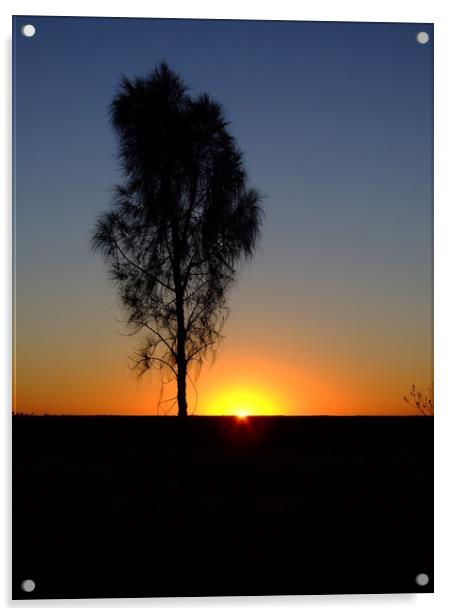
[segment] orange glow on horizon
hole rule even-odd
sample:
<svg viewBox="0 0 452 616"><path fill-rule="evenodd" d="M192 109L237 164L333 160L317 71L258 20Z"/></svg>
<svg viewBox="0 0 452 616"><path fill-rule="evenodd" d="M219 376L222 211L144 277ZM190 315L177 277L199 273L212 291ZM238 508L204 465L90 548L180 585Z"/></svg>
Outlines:
<svg viewBox="0 0 452 616"><path fill-rule="evenodd" d="M233 385L213 394L212 399L209 405L212 410L210 414L221 415L232 415L242 419L255 415L270 415L278 413L278 405L274 394L259 386L243 385Z"/></svg>
<svg viewBox="0 0 452 616"><path fill-rule="evenodd" d="M348 363L326 354L320 360L316 355L294 354L277 360L262 351L253 351L232 340L230 346L224 348L214 364L204 366L195 387L189 382L187 386L187 399L190 413L215 416L222 415L235 416L238 421L256 415L294 415L415 414L403 401L402 394L408 391L411 373L394 370L383 384L379 373L374 364L366 365L359 356L356 364L349 355ZM127 353L130 349L130 341L122 336L112 340L119 346L108 347L108 355L101 360L102 345L95 346L95 352L76 347L73 353L64 355L50 372L45 356L49 351L43 351L38 362L31 353L20 352L15 368L14 411L41 414L75 414L88 415L103 414L150 415L165 414L169 406L159 407L161 381L158 372L147 375L140 383L130 370ZM165 386L163 398L171 399L176 393L175 383ZM421 390L426 388L419 372L418 378L413 378ZM175 405L169 414L177 414ZM80 345L85 340L80 336Z"/></svg>

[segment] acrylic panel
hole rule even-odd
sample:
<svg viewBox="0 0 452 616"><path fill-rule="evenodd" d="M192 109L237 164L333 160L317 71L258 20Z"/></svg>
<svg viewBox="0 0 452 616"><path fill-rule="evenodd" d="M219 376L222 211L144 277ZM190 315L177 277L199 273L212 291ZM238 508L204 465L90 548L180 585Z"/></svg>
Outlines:
<svg viewBox="0 0 452 616"><path fill-rule="evenodd" d="M13 513L13 598L56 598L433 592L433 183L433 24L91 18L18 16L13 18L14 304Z"/></svg>

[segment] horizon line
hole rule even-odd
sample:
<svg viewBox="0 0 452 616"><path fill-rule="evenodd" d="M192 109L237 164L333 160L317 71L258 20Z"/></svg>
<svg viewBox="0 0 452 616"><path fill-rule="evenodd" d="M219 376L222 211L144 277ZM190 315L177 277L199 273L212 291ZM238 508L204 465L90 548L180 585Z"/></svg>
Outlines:
<svg viewBox="0 0 452 616"><path fill-rule="evenodd" d="M370 413L327 413L293 414L252 414L241 416L237 414L188 414L187 417L208 418L214 418L229 417L242 419L257 418L286 417L284 418L321 417L432 417L435 415L422 415L417 413L397 412L384 413L378 412ZM26 417L110 417L159 418L180 418L177 414L166 415L162 414L142 414L120 413L57 413L29 412L13 411L11 416Z"/></svg>

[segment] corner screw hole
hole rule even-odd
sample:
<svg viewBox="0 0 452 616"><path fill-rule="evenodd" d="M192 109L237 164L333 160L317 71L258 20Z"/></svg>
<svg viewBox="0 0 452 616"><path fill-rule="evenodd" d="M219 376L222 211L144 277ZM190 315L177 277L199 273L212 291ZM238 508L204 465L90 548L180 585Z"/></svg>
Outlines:
<svg viewBox="0 0 452 616"><path fill-rule="evenodd" d="M429 36L427 32L423 31L419 32L418 32L416 36L416 39L419 44L424 44L428 43L429 39Z"/></svg>
<svg viewBox="0 0 452 616"><path fill-rule="evenodd" d="M416 576L415 581L418 586L426 586L429 582L429 577L427 574L423 573L420 573Z"/></svg>
<svg viewBox="0 0 452 616"><path fill-rule="evenodd" d="M23 36L29 38L34 36L36 31L35 27L31 24L27 24L23 26L22 25L21 31Z"/></svg>
<svg viewBox="0 0 452 616"><path fill-rule="evenodd" d="M28 592L33 592L36 586L35 582L31 579L27 579L21 582L21 589L25 592L30 593Z"/></svg>

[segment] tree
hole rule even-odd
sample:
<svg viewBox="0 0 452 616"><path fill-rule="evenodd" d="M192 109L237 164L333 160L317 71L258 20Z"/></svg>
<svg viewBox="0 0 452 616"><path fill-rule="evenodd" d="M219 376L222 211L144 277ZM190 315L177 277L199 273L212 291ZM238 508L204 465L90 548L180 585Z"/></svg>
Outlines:
<svg viewBox="0 0 452 616"><path fill-rule="evenodd" d="M415 410L418 415L429 416L434 414L434 390L433 385L427 390L427 394L424 395L422 391L418 390L414 384L413 384L409 391L409 397L405 396L402 398L409 406Z"/></svg>
<svg viewBox="0 0 452 616"><path fill-rule="evenodd" d="M130 80L123 76L110 108L111 123L119 141L119 158L124 178L123 183L115 187L111 209L100 214L92 238L93 249L102 254L117 286L131 334L146 333L133 359L140 376L155 365L177 381L178 415L187 416L186 383L189 368L196 361L199 366L221 337L221 329L227 314L226 296L231 285L236 281L240 264L254 254L262 224L261 197L256 189L249 187L242 154L228 130L222 106L207 95L192 96L179 76L163 62L147 77Z"/></svg>

